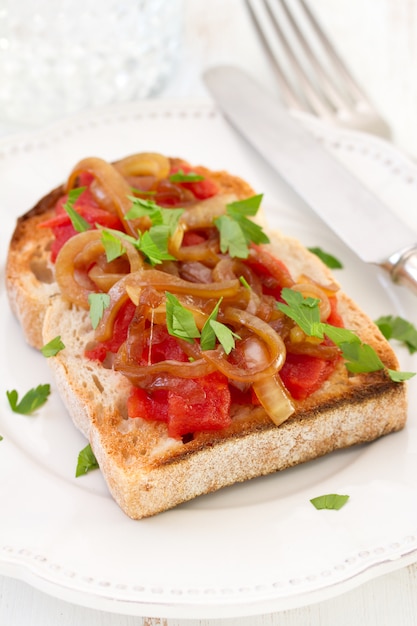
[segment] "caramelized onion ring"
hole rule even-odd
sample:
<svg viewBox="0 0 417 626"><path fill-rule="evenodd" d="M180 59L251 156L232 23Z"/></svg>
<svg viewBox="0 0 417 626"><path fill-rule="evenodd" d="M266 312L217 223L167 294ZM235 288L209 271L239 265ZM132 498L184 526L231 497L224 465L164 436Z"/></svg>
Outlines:
<svg viewBox="0 0 417 626"><path fill-rule="evenodd" d="M225 354L222 348L211 350L202 351L201 355L206 360L213 365L230 379L241 382L256 382L267 376L272 376L278 372L285 362L286 350L285 345L280 336L265 322L246 311L230 307L227 308L221 320L234 326L244 326L253 332L258 342L260 339L267 350L269 358L261 361L257 368L255 365L249 369L242 368L231 363L226 359Z"/></svg>
<svg viewBox="0 0 417 626"><path fill-rule="evenodd" d="M236 196L231 194L227 195L220 195L220 194L205 200L186 210L182 215L178 222L190 230L208 228L212 227L215 219L225 214L227 204L234 202L237 198Z"/></svg>
<svg viewBox="0 0 417 626"><path fill-rule="evenodd" d="M110 206L114 207L114 211L119 217L122 223L126 225L126 230L135 237L137 237L137 230L132 222L125 219L125 216L132 206L132 202L128 197L132 195L132 191L128 183L122 175L113 165L102 159L95 157L90 157L82 160L74 167L69 176L66 187L67 192L74 187L77 177L83 172L88 172L93 175L98 185L98 189L92 186L92 191L95 195L98 202L108 211Z"/></svg>
<svg viewBox="0 0 417 626"><path fill-rule="evenodd" d="M130 176L153 176L158 180L163 179L168 177L170 172L170 162L167 157L159 153L146 153L144 152L131 155L120 160L114 163L114 167L125 177Z"/></svg>
<svg viewBox="0 0 417 626"><path fill-rule="evenodd" d="M190 362L184 362L173 360L166 360L153 364L143 366L130 362L126 356L124 346L122 346L115 358L114 368L128 378L133 385L142 386L151 380L157 375L162 373L167 374L171 374L176 377L183 378L198 378L207 375L216 369L214 366L202 359L197 359Z"/></svg>
<svg viewBox="0 0 417 626"><path fill-rule="evenodd" d="M107 294L110 296L110 304L104 311L103 315L95 331L95 338L99 341L105 341L111 338L113 334L113 329L115 320L119 311L129 298L125 285L130 275L128 274L113 285Z"/></svg>
<svg viewBox="0 0 417 626"><path fill-rule="evenodd" d="M91 292L94 291L94 286L91 282L91 289L76 280L74 261L78 254L82 254L86 246L93 242L97 242L101 237L101 233L96 230L89 230L71 237L63 246L57 256L55 267L56 279L63 297L68 300L81 307L87 309L89 308L88 297Z"/></svg>
<svg viewBox="0 0 417 626"><path fill-rule="evenodd" d="M189 294L204 298L232 297L238 292L240 285L238 280L225 281L217 283L195 283L184 280L174 275L153 269L149 270L140 270L129 275L126 280L125 284L130 296L133 301L137 304L140 291L144 287L149 285L160 291L168 291L179 294Z"/></svg>
<svg viewBox="0 0 417 626"><path fill-rule="evenodd" d="M83 308L89 308L88 298L89 294L96 290L107 291L117 281L124 276L119 274L106 273L105 269L100 267L103 263L103 256L105 259L105 249L101 240L102 234L100 230L91 229L71 237L64 245L57 256L55 268L57 281L64 298ZM137 271L142 267L143 263L139 253L131 243L127 241L123 243L131 271ZM76 273L81 271L79 278Z"/></svg>

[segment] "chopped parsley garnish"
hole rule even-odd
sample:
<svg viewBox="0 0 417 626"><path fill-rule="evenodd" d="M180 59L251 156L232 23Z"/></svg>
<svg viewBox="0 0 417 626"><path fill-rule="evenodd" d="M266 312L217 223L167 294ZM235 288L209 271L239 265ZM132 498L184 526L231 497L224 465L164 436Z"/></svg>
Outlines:
<svg viewBox="0 0 417 626"><path fill-rule="evenodd" d="M248 218L256 215L261 204L263 194L259 194L246 199L231 203L226 206L226 214L215 219L214 222L220 234L220 249L223 254L229 252L230 256L240 258L247 258L249 253L249 244L252 242L257 244L264 243L268 243L269 239L260 226Z"/></svg>
<svg viewBox="0 0 417 626"><path fill-rule="evenodd" d="M323 509L334 510L338 510L342 508L346 504L349 499L349 495L329 494L316 497L310 500L314 507L319 510Z"/></svg>
<svg viewBox="0 0 417 626"><path fill-rule="evenodd" d="M17 390L7 391L7 395L11 409L15 412L24 415L29 415L45 404L50 393L50 384L44 384L31 389L24 395L20 401Z"/></svg>
<svg viewBox="0 0 417 626"><path fill-rule="evenodd" d="M69 191L67 200L63 207L65 211L68 215L74 228L78 232L83 232L87 230L91 229L91 224L84 219L74 208L74 204L78 199L81 194L85 191L86 187L79 187Z"/></svg>
<svg viewBox="0 0 417 626"><path fill-rule="evenodd" d="M0 441L4 440L3 439L3 436L0 435Z"/></svg>
<svg viewBox="0 0 417 626"><path fill-rule="evenodd" d="M318 247L309 247L308 250L317 256L325 265L331 269L342 269L343 265L340 260L331 254L327 252L325 252L322 248Z"/></svg>
<svg viewBox="0 0 417 626"><path fill-rule="evenodd" d="M104 229L102 230L101 241L105 250L107 262L110 263L124 254L125 254L126 250L122 243L121 236L124 234L120 231L115 231L111 232L110 230ZM120 233L118 236L112 232Z"/></svg>
<svg viewBox="0 0 417 626"><path fill-rule="evenodd" d="M220 298L213 310L207 319L201 331L200 345L202 350L210 350L215 348L216 340L221 344L226 354L229 354L235 346L235 339L240 339L239 335L231 331L229 327L222 323L217 321L217 317L222 298Z"/></svg>
<svg viewBox="0 0 417 626"><path fill-rule="evenodd" d="M416 374L409 372L400 372L386 368L374 349L370 346L362 342L357 334L345 328L339 328L320 321L319 300L311 297L306 298L300 293L284 287L282 294L285 303L277 303L278 309L296 322L306 335L323 339L325 335L338 346L345 360L346 369L353 373L360 373L371 372L386 369L388 375L394 382L401 382L409 379Z"/></svg>
<svg viewBox="0 0 417 626"><path fill-rule="evenodd" d="M144 216L148 217L151 223L151 227L143 233L138 233L137 239L121 231L109 229L103 229L102 242L109 262L123 255L127 251L122 243L123 239L129 242L144 255L147 261L152 265L157 265L166 260L175 260L168 250L169 238L175 231L184 209L179 208L173 209L168 209L158 206L154 201L131 197L132 207L126 215L126 219L137 219Z"/></svg>
<svg viewBox="0 0 417 626"><path fill-rule="evenodd" d="M86 447L79 452L75 476L78 477L86 474L90 471L99 468L99 466L95 456L89 443Z"/></svg>
<svg viewBox="0 0 417 626"><path fill-rule="evenodd" d="M184 307L174 295L166 291L166 319L168 332L173 336L183 339L188 342L193 343L193 340L200 337L200 333L195 322L192 312Z"/></svg>
<svg viewBox="0 0 417 626"><path fill-rule="evenodd" d="M222 298L218 301L212 312L207 319L200 334L191 311L182 305L180 301L172 294L166 291L166 315L168 332L173 336L183 339L191 343L196 339L200 338L200 345L202 350L210 350L215 348L216 338L222 346L226 354L229 354L235 346L235 339L240 337L232 331L224 324L216 320Z"/></svg>
<svg viewBox="0 0 417 626"><path fill-rule="evenodd" d="M47 358L54 356L58 353L65 348L65 346L61 339L61 336L57 336L50 341L41 348L41 353Z"/></svg>
<svg viewBox="0 0 417 626"><path fill-rule="evenodd" d="M387 340L393 339L402 342L407 348L411 354L417 351L417 330L413 324L401 317L388 315L389 316L383 316L377 319L375 323L379 328L381 332Z"/></svg>
<svg viewBox="0 0 417 626"><path fill-rule="evenodd" d="M163 225L168 226L170 234L174 232L181 216L184 211L182 208L165 208L158 205L152 200L147 200L131 196L130 199L132 202L132 208L126 213L125 218L131 220L146 216L150 219L152 226Z"/></svg>
<svg viewBox="0 0 417 626"><path fill-rule="evenodd" d="M174 260L175 258L168 252L168 244L170 232L170 227L162 224L150 228L149 230L144 232L138 242L138 248L146 258L151 265L156 265L161 263L165 260Z"/></svg>
<svg viewBox="0 0 417 626"><path fill-rule="evenodd" d="M180 168L176 173L170 175L169 180L172 182L198 182L204 180L204 176L201 175L194 172L190 172L186 173Z"/></svg>
<svg viewBox="0 0 417 626"><path fill-rule="evenodd" d="M93 328L96 329L99 323L103 316L105 310L110 304L110 296L106 293L91 293L88 297L88 301L90 305L90 317Z"/></svg>

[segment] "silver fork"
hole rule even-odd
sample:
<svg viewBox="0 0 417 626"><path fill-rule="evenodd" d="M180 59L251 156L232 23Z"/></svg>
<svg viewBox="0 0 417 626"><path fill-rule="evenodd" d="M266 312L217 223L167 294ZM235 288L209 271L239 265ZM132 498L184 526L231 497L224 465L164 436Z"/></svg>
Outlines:
<svg viewBox="0 0 417 626"><path fill-rule="evenodd" d="M364 131L386 138L391 138L391 129L372 104L367 96L357 83L336 51L317 20L304 0L245 0L248 9L257 31L276 72L284 100L289 108L310 113L344 127Z"/></svg>

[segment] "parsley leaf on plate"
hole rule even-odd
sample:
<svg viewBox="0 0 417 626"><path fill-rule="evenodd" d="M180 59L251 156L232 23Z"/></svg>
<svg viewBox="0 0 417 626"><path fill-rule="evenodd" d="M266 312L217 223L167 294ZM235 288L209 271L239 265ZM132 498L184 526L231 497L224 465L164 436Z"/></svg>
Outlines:
<svg viewBox="0 0 417 626"><path fill-rule="evenodd" d="M388 316L382 316L375 321L375 323L379 328L382 333L387 340L393 339L402 342L407 348L411 354L417 351L417 329L412 323L399 316L386 315Z"/></svg>
<svg viewBox="0 0 417 626"><path fill-rule="evenodd" d="M24 395L20 401L18 393L16 390L8 391L6 393L11 409L15 412L24 415L29 415L45 404L50 393L50 384L44 384L31 389Z"/></svg>
<svg viewBox="0 0 417 626"><path fill-rule="evenodd" d="M78 477L87 473L92 470L99 468L99 466L95 456L91 448L90 444L89 444L79 452L77 463L75 476Z"/></svg>
<svg viewBox="0 0 417 626"><path fill-rule="evenodd" d="M319 510L323 509L334 510L340 510L347 502L349 498L349 495L330 494L326 494L321 496L316 497L310 500L314 507Z"/></svg>
<svg viewBox="0 0 417 626"><path fill-rule="evenodd" d="M325 251L319 247L309 247L308 250L317 256L325 265L331 269L342 269L343 265L340 260L331 254Z"/></svg>

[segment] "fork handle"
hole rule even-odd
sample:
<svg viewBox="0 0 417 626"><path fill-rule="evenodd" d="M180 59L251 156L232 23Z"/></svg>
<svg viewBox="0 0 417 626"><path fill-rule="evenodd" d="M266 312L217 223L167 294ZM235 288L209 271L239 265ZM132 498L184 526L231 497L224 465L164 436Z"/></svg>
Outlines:
<svg viewBox="0 0 417 626"><path fill-rule="evenodd" d="M385 261L381 265L384 269L388 271L393 282L406 287L417 295L417 244L410 247L399 251L393 254Z"/></svg>

